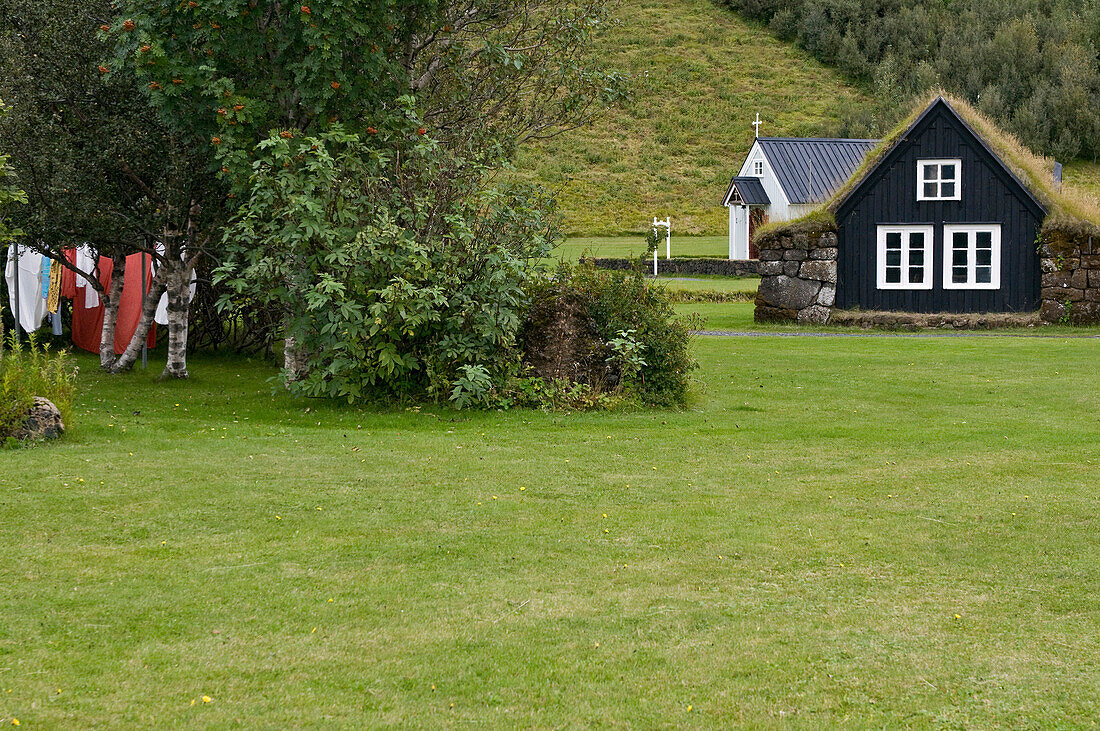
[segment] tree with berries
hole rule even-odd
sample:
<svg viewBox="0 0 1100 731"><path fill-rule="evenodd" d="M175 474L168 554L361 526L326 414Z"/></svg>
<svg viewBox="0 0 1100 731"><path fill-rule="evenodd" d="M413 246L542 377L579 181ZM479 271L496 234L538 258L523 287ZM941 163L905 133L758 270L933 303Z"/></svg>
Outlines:
<svg viewBox="0 0 1100 731"><path fill-rule="evenodd" d="M0 146L11 155L11 164L27 194L28 204L19 209L17 221L25 233L24 242L65 267L77 269L64 251L86 243L114 262L110 288L101 286L97 264L76 272L98 291L106 307L99 352L102 368L116 373L130 368L140 355L161 296L168 293L168 360L163 376L186 378L189 288L196 261L218 240L227 215L225 183L216 176L215 158L206 141L197 141L189 130L167 124L132 71L109 68L115 34L129 33L107 0L95 0L78 4L58 0L0 0L0 54L6 71L0 79L0 94L11 104L11 113L0 119ZM143 301L139 326L121 356L115 356L113 342L127 254L143 253L159 266Z"/></svg>
<svg viewBox="0 0 1100 731"><path fill-rule="evenodd" d="M295 391L357 400L381 394L397 397L452 394L472 383L484 392L514 369L524 280L555 234L551 202L540 190L496 184L494 176L524 139L555 134L583 122L624 95L624 79L597 67L584 53L590 39L607 20L606 0L393 0L339 0L311 5L270 0L123 0L107 34L116 42L111 73L132 73L165 122L212 149L237 211L223 240L225 255L219 276L236 295L277 305L285 312L284 376Z"/></svg>

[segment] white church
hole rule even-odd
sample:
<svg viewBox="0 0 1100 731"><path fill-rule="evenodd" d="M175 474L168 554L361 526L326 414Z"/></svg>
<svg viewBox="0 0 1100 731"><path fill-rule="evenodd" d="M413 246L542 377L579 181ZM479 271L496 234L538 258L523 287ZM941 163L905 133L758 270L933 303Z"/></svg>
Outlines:
<svg viewBox="0 0 1100 731"><path fill-rule="evenodd" d="M771 221L784 221L798 218L812 211L830 198L858 168L866 156L881 141L866 139L782 138L757 136L737 175L732 178L722 203L729 209L729 259L734 260L754 259L758 257L753 241L756 228ZM760 122L758 114L754 126L758 134Z"/></svg>

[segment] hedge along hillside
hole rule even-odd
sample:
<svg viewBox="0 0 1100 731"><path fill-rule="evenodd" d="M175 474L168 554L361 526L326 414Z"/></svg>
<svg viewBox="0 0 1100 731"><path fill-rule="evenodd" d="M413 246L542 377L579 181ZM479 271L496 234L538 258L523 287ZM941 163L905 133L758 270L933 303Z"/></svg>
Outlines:
<svg viewBox="0 0 1100 731"><path fill-rule="evenodd" d="M846 107L863 105L867 98L832 70L811 59L808 54L773 38L767 31L706 0L624 0L616 13L617 23L594 46L605 65L631 74L635 82L633 101L611 110L590 126L519 149L516 165L519 178L541 182L558 193L567 234L612 235L643 231L654 216L672 216L673 235L725 235L728 231L728 217L719 200L753 142L752 118L758 111L763 121L762 135L813 136L834 131Z"/></svg>

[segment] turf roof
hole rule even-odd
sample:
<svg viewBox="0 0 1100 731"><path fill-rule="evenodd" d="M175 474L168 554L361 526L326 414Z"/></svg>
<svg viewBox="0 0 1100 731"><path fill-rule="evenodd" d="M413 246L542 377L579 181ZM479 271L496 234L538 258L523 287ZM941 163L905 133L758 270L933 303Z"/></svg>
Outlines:
<svg viewBox="0 0 1100 731"><path fill-rule="evenodd" d="M1100 233L1100 201L1085 191L1066 184L1058 185L1054 182L1054 160L1036 154L1027 148L1014 136L998 128L994 123L964 100L939 92L933 92L922 100L867 156L862 164L849 179L823 207L832 214L851 192L899 142L922 114L941 97L986 144L991 150L1047 209L1048 213L1044 226L1054 225L1085 226Z"/></svg>

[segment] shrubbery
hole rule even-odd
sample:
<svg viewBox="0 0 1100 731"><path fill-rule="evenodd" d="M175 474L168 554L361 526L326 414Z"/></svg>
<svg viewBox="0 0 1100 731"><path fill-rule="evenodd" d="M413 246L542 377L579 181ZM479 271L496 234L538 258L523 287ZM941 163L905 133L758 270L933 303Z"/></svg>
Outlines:
<svg viewBox="0 0 1100 731"><path fill-rule="evenodd" d="M691 371L697 366L690 352L690 332L697 324L676 316L668 290L652 284L639 273L600 270L588 265L562 265L547 276L530 281L527 289L532 302L522 335L525 362L536 382L522 382L517 391L531 405L574 408L603 407L624 399L647 405L678 406L687 401Z"/></svg>
<svg viewBox="0 0 1100 731"><path fill-rule="evenodd" d="M12 336L8 339L7 348L0 347L0 440L8 438L23 425L23 419L32 406L36 396L47 398L57 406L66 425L70 423L71 409L75 388L77 368L64 351L50 353L48 345L38 346L33 338L26 344L21 343Z"/></svg>
<svg viewBox="0 0 1100 731"><path fill-rule="evenodd" d="M542 193L529 187L488 188L484 178L490 172L481 158L455 156L428 136L416 133L421 122L407 106L408 116L371 135L351 134L338 125L313 137L274 134L257 147L250 193L225 235L226 258L215 274L226 307L245 298L283 314L285 331L303 367L288 365L283 374L288 389L303 396L345 399L350 403L372 400L451 399L460 406L482 404L515 373L518 356L516 341L525 302L522 286L534 262L549 252L553 208Z"/></svg>

